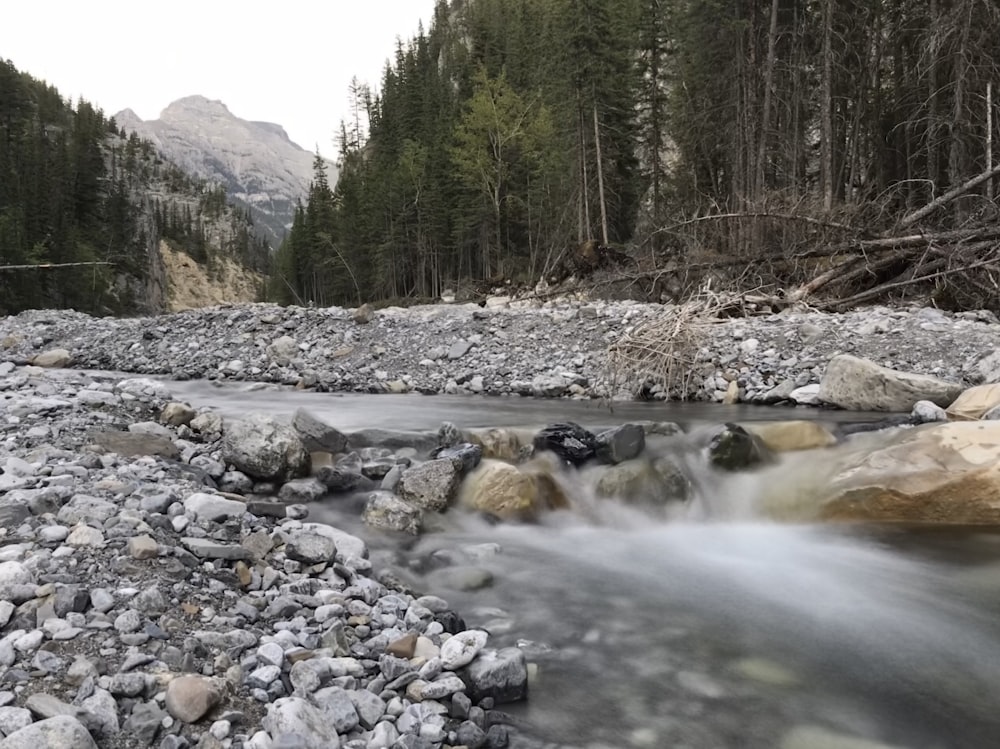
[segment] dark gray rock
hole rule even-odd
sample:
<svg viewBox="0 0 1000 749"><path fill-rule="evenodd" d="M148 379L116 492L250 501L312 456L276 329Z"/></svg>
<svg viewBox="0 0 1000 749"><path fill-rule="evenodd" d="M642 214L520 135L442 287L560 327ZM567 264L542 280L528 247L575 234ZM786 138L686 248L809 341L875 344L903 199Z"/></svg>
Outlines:
<svg viewBox="0 0 1000 749"><path fill-rule="evenodd" d="M479 702L486 698L490 698L497 704L516 702L527 698L528 690L526 659L522 651L514 646L495 651L490 650L481 652L473 662L459 673L467 685L469 697L475 702Z"/></svg>
<svg viewBox="0 0 1000 749"><path fill-rule="evenodd" d="M736 471L749 469L771 461L772 456L762 440L737 424L727 423L715 432L709 441L708 450L709 463L716 468L727 471Z"/></svg>
<svg viewBox="0 0 1000 749"><path fill-rule="evenodd" d="M344 451L347 446L347 436L335 428L327 424L302 408L298 408L293 416L292 425L299 434L306 449L311 452L322 451L336 454Z"/></svg>
<svg viewBox="0 0 1000 749"><path fill-rule="evenodd" d="M605 463L616 464L639 457L645 447L645 430L641 424L625 424L601 432L596 439L596 454L598 459Z"/></svg>
<svg viewBox="0 0 1000 749"><path fill-rule="evenodd" d="M597 440L594 434L575 423L567 422L549 425L536 434L533 441L534 448L539 451L548 450L554 452L561 458L574 465L582 464L594 456L597 448Z"/></svg>

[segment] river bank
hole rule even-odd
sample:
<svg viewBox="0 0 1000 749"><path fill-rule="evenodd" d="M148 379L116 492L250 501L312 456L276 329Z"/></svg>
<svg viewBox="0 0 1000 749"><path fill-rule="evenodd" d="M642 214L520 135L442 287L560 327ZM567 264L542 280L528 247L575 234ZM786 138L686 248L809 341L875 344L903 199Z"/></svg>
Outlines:
<svg viewBox="0 0 1000 749"><path fill-rule="evenodd" d="M146 318L95 318L70 311L32 311L0 319L0 359L24 364L48 349L66 350L65 366L167 376L176 379L211 379L285 384L334 392L448 393L630 399L637 395L636 388L616 387L607 373L607 348L627 333L664 315L662 305L599 301L521 302L500 299L485 306L444 304L403 309L367 310L285 308L268 305L218 307ZM1000 378L996 353L1000 324L991 312L949 313L929 308L894 309L874 307L837 315L805 310L717 321L705 327L686 394L692 400L721 401L727 396L742 404L788 401L794 389L819 383L828 362L837 354L851 354L891 368L971 385ZM655 383L643 395L656 399L668 395Z"/></svg>

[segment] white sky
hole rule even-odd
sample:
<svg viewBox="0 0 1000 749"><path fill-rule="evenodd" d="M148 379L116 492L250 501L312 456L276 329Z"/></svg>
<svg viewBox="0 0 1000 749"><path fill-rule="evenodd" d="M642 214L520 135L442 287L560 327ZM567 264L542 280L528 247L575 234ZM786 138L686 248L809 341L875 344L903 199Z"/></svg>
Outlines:
<svg viewBox="0 0 1000 749"><path fill-rule="evenodd" d="M172 0L158 4L139 0L23 0L4 4L0 33L0 58L9 59L20 70L56 86L65 98L86 98L109 115L131 107L142 119L155 119L170 102L195 93L223 101L235 116L281 124L298 145L331 158L336 156L335 138L341 119L347 116L348 86L353 75L377 88L386 60L393 57L397 36L405 41L414 36L421 20L428 29L435 0Z"/></svg>

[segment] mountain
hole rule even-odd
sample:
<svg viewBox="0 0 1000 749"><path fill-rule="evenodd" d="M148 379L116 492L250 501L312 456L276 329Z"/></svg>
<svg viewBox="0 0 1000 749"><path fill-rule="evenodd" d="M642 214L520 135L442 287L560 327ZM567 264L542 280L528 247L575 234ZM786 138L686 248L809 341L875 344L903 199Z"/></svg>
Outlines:
<svg viewBox="0 0 1000 749"><path fill-rule="evenodd" d="M189 96L173 102L161 112L159 119L144 121L128 108L114 116L115 123L127 132L134 131L142 138L151 141L165 157L191 175L222 185L231 201L249 207L254 223L276 249L291 223L297 201L306 197L313 174L314 155L293 142L281 126L273 123L249 121L237 117L220 101L198 96ZM336 167L328 161L328 179L335 183Z"/></svg>

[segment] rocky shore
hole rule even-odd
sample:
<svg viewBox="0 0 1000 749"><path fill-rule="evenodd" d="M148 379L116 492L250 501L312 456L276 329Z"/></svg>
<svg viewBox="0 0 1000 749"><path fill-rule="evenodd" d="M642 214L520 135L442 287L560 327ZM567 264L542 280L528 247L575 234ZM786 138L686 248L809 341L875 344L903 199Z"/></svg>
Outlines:
<svg viewBox="0 0 1000 749"><path fill-rule="evenodd" d="M0 320L0 359L29 364L37 354L56 348L66 352L58 366L164 375L179 379L205 378L278 383L331 391L514 394L548 397L633 398L636 391L617 389L608 379L606 351L624 333L664 315L663 306L625 302L591 301L536 302L496 298L485 306L445 304L404 309L367 310L283 308L269 305L212 308L148 318L94 318L74 312L33 311ZM798 388L818 384L829 361L837 354L851 354L894 369L972 385L1000 377L1000 356L992 357L1000 337L1000 322L989 312L951 314L929 308L895 309L872 307L841 315L803 311L725 320L708 326L685 395L697 400L732 400L749 403L814 402L815 391L790 396ZM645 395L661 399L667 395L654 384Z"/></svg>
<svg viewBox="0 0 1000 749"><path fill-rule="evenodd" d="M174 402L167 386L157 380L91 371L264 382L337 391L512 394L546 397L629 397L607 381L603 352L626 331L663 313L658 306L613 302L512 303L496 299L488 307L444 305L399 311L287 309L261 305L211 309L145 319L97 319L71 312L34 311L0 322L0 749L43 746L286 749L332 747L359 749L537 746L502 706L525 699L532 665L507 631L498 636L466 627L461 615L431 591L415 591L372 559L365 538L310 519L311 503L330 494L363 498L357 509L372 532L411 535L453 506L511 521L567 506L557 473L570 463L608 497L684 501L691 493L691 476L671 446L678 427L653 422L628 424L595 435L569 423L526 436L507 429L468 435L445 423L437 433L342 432L299 411L288 424L252 415L233 421ZM850 408L904 412L924 398L911 422L946 420L943 410L967 385L1000 380L999 322L987 313L947 314L933 309L871 309L837 317L806 311L717 322L703 340L690 396L704 400L816 403L818 398ZM948 424L950 431L927 432L926 460L915 464L913 442L891 442L885 455L912 472L940 476L940 440L966 440L971 459L955 458L949 469L970 523L996 519L988 496L981 497L983 434ZM721 471L771 463L774 452L835 446L839 437L815 425L753 434L728 424L709 446L708 461ZM850 465L847 505L834 496L797 520L828 516L893 520L941 488L915 484L911 499L887 506L879 477L870 482ZM455 564L492 550L458 548L438 556L438 564ZM864 493L877 513L859 516L857 498ZM876 389L856 384L892 376ZM992 426L988 437L1000 452L1000 434ZM830 487L841 480L830 460Z"/></svg>

